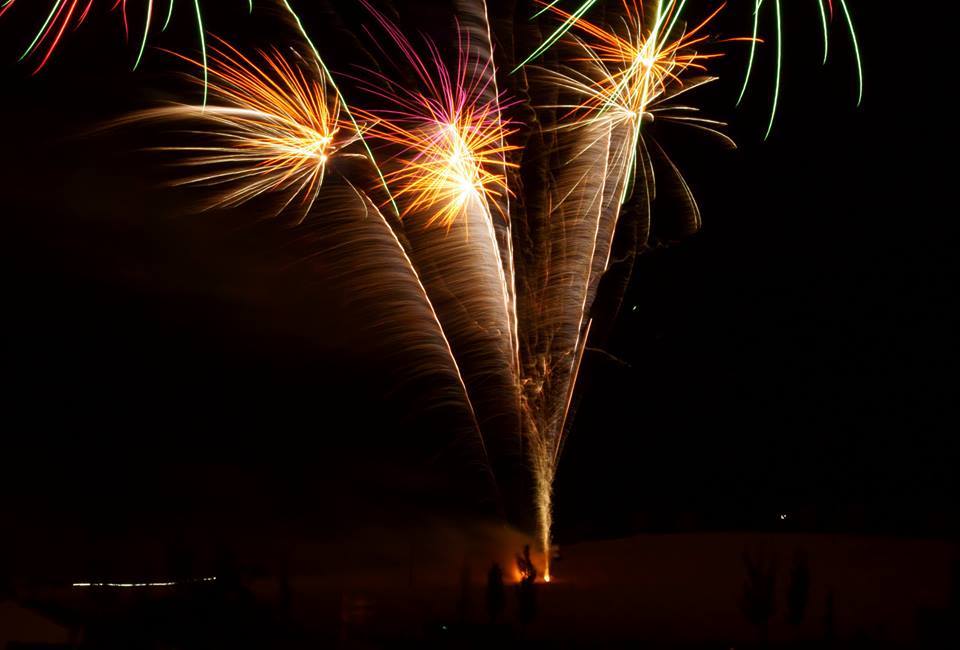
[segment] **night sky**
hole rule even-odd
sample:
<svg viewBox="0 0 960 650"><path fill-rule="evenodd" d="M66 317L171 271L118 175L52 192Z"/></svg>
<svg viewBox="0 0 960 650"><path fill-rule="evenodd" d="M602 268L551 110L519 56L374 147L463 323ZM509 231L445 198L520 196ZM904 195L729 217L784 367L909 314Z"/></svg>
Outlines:
<svg viewBox="0 0 960 650"><path fill-rule="evenodd" d="M690 240L647 254L637 266L625 309L602 354L588 354L574 424L560 467L557 486L557 539L565 542L651 530L777 528L780 512L796 513L791 525L807 529L926 535L955 531L956 496L954 215L948 101L932 54L891 55L889 40L898 20L882 3L855 2L866 65L865 105L856 110L853 59L839 28L824 69L815 7L787 30L785 84L774 134L763 142L772 70L762 61L744 107L734 108L747 47L735 45L716 69L726 81L700 94L706 112L730 121L736 152L680 133L669 145L701 204L704 229ZM205 519L212 513L251 523L280 519L333 527L414 511L467 515L488 510L480 485L440 423L417 411L415 399L389 391L388 370L351 335L351 313L323 282L323 262L309 257L308 228L257 219L252 210L191 214L191 192L162 188L170 172L143 131L91 132L99 124L184 90L167 54L149 49L142 71L132 73L119 19L104 16L71 35L57 59L37 76L15 61L24 35L11 20L0 24L0 74L3 78L2 241L4 451L0 455L0 505L19 526L71 535L106 522L118 530L155 516L168 523ZM266 12L253 28L244 13L218 9L207 21L212 32L239 38L273 20ZM189 20L184 20L158 45L192 48ZM726 32L742 36L743 16L721 22Z"/></svg>

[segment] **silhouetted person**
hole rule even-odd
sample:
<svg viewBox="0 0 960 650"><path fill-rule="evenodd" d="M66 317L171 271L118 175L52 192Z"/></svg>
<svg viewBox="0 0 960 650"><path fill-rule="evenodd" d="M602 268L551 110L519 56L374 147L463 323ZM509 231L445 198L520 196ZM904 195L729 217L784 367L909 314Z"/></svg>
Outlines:
<svg viewBox="0 0 960 650"><path fill-rule="evenodd" d="M767 645L769 622L775 611L775 596L776 570L773 562L767 563L761 558L755 559L745 552L743 557L747 575L747 579L744 585L741 607L745 616L750 623L757 627L759 633L762 647Z"/></svg>
<svg viewBox="0 0 960 650"><path fill-rule="evenodd" d="M491 624L495 624L505 610L506 600L505 589L503 579L503 572L498 563L494 563L488 573L486 597L486 603L487 613Z"/></svg>
<svg viewBox="0 0 960 650"><path fill-rule="evenodd" d="M530 557L530 546L525 544L523 555L517 555L517 565L521 575L521 581L517 587L518 601L518 617L521 624L529 624L536 616L536 583L537 571Z"/></svg>
<svg viewBox="0 0 960 650"><path fill-rule="evenodd" d="M524 546L524 550L522 555L517 555L517 565L522 579L531 578L531 581L535 581L537 574L537 570L530 557L530 546L528 544Z"/></svg>

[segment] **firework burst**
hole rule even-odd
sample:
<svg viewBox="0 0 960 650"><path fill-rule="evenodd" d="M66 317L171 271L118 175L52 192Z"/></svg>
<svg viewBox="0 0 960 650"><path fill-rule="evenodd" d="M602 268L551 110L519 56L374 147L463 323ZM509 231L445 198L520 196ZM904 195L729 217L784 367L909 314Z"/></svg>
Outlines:
<svg viewBox="0 0 960 650"><path fill-rule="evenodd" d="M549 12L559 12L565 15L564 20L530 55L519 64L518 69L538 58L562 39L564 35L578 27L599 0L583 0L570 12L561 11L561 0L540 0L541 8L536 15L540 16ZM774 15L775 73L770 115L765 137L770 136L776 117L781 93L783 60L783 29L784 21L782 0L771 0ZM853 50L857 76L858 92L858 105L863 101L863 69L858 36L854 21L846 0L837 0ZM761 42L761 12L766 0L753 0L752 17L752 42L743 85L737 104L741 103L749 84L756 54L757 44ZM830 25L837 12L834 0L817 0L823 36L823 59L826 63L829 49ZM658 16L672 13L679 15L687 4L685 0L657 0L653 3L654 11ZM629 3L624 0L624 7Z"/></svg>
<svg viewBox="0 0 960 650"><path fill-rule="evenodd" d="M437 223L448 228L469 209L471 203L476 202L489 206L496 205L498 199L507 193L506 178L496 170L500 157L508 148L501 145L502 129L497 121L468 109L454 114L438 115L432 120L407 127L403 120L375 122L373 133L375 137L400 147L404 153L396 158L396 169L386 175L387 181L395 187L394 196L404 204L403 216L413 212L428 212L427 225ZM436 108L425 103L423 109Z"/></svg>
<svg viewBox="0 0 960 650"><path fill-rule="evenodd" d="M362 137L344 117L339 98L329 87L323 72L302 59L290 60L276 51L260 52L257 63L223 40L209 50L209 89L212 102L206 105L174 105L141 112L131 117L135 120L193 120L203 124L201 132L206 140L218 141L216 145L199 145L164 148L195 155L182 164L206 169L180 183L220 187L211 205L219 207L232 207L266 194L277 194L285 197L278 212L298 201L302 219L310 212L334 158L364 156L343 151ZM198 68L202 63L181 57ZM205 79L194 77L196 83L203 84Z"/></svg>
<svg viewBox="0 0 960 650"><path fill-rule="evenodd" d="M771 110L765 137L769 137L775 121L780 99L783 63L783 15L782 0L772 0L775 32L775 79ZM858 37L854 22L846 0L838 0L853 50L858 83L857 105L859 106L863 98L863 71ZM760 40L758 36L761 22L761 14L765 0L755 0L753 12L753 38L743 84L737 102L738 106L742 101L749 86L756 56L757 46ZM836 15L834 0L817 0L821 21L823 36L823 62L826 63L829 55L829 40L830 26Z"/></svg>
<svg viewBox="0 0 960 650"><path fill-rule="evenodd" d="M501 199L509 194L504 166L505 155L517 148L507 141L516 130L502 119L502 100L498 95L485 99L488 90L485 63L471 55L470 38L463 37L455 70L449 69L434 43L427 41L428 59L424 60L396 27L381 18L382 24L402 52L423 89L406 89L380 72L368 71L375 83L361 82L362 86L388 108L364 113L371 124L371 137L396 148L398 152L389 162L393 170L385 174L396 198L404 204L402 217L412 213L428 214L427 225L440 224L448 229L476 202L488 211L496 211ZM498 216L507 220L507 214L502 212Z"/></svg>
<svg viewBox="0 0 960 650"><path fill-rule="evenodd" d="M39 55L41 59L35 71L42 70L61 43L67 31L80 27L90 15L95 4L109 4L91 0L53 0L45 20L20 58L26 58L33 55ZM176 0L167 0L164 8L155 0L142 0L144 25L142 25L134 68L138 67L144 53L148 39L152 31L158 27L162 30L166 29L173 17ZM112 0L110 9L121 13L125 35L129 38L132 31L128 0ZM192 0L193 9L196 19L199 38L203 47L205 39L200 0ZM17 4L17 0L7 0L0 8L0 17ZM252 0L248 0L248 7L251 12L253 5Z"/></svg>
<svg viewBox="0 0 960 650"><path fill-rule="evenodd" d="M66 31L80 26L87 18L95 0L57 0L52 3L51 9L44 21L21 56L21 60L35 54L40 55L40 60L34 72L41 70L45 66L60 43ZM15 6L18 0L7 0L0 7L0 18Z"/></svg>
<svg viewBox="0 0 960 650"><path fill-rule="evenodd" d="M532 66L528 71L546 87L557 89L561 101L541 108L559 115L552 133L558 162L548 194L547 212L537 219L534 260L523 269L528 289L521 299L520 320L524 338L523 392L525 437L536 486L536 511L542 551L548 564L552 518L552 486L570 418L578 376L593 330L592 312L601 280L611 268L614 239L629 196L638 195L630 211L639 247L647 240L639 231L649 231L651 202L655 193L654 167L661 166L661 180L674 181L683 194L685 233L698 229L700 215L684 179L648 131L653 122L673 121L703 129L731 142L717 130L723 124L699 116L694 107L677 104L676 98L714 79L704 75L707 63L718 55L697 50L710 39L704 31L723 6L695 25L688 27L681 15L682 4L663 5L663 13L645 13L640 2L624 1L610 28L577 18L558 46L562 63L556 67ZM574 17L553 5L547 8L564 24Z"/></svg>
<svg viewBox="0 0 960 650"><path fill-rule="evenodd" d="M607 29L582 19L575 21L571 37L580 55L573 60L583 64L581 68L566 66L565 71L545 71L553 80L580 101L556 107L568 110L562 128L579 128L601 124L615 132L626 132L628 144L619 149L629 158L628 174L632 180L638 171L637 156L647 148L641 141L644 124L655 120L679 122L702 129L733 143L717 129L724 123L698 116L696 107L675 104L675 98L717 79L706 75L706 62L719 57L720 53L701 53L697 48L711 40L704 30L726 5L721 5L698 24L689 29L681 20L682 2L658 6L664 13L655 13L647 23L641 2L623 0L620 30ZM566 22L572 16L553 6L552 11Z"/></svg>
<svg viewBox="0 0 960 650"><path fill-rule="evenodd" d="M401 207L397 231L418 273L459 364L486 447L497 458L505 447L519 446L519 393L515 279L508 207L508 171L516 166L507 159L516 148L507 141L515 130L503 117L504 101L494 86L495 73L488 43L475 45L486 31L456 28L455 55L446 59L433 41L424 38L422 50L412 44L398 27L367 3L363 3L387 39L379 41L404 63L412 82L409 86L380 71L364 70L357 84L377 108L357 113L369 126L370 141L384 150L383 167L386 181Z"/></svg>

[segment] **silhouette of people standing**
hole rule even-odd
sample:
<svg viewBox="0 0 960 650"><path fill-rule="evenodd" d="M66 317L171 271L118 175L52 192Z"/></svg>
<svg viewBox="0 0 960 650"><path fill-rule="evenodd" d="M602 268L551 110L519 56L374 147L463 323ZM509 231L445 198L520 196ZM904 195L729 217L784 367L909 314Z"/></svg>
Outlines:
<svg viewBox="0 0 960 650"><path fill-rule="evenodd" d="M523 555L517 555L517 566L522 578L517 588L518 600L518 615L520 623L525 624L531 623L536 614L536 579L538 572L530 557L530 548L529 544L524 547Z"/></svg>
<svg viewBox="0 0 960 650"><path fill-rule="evenodd" d="M487 613L491 624L495 624L504 611L506 604L506 598L503 577L503 571L498 563L494 563L488 572L486 600Z"/></svg>

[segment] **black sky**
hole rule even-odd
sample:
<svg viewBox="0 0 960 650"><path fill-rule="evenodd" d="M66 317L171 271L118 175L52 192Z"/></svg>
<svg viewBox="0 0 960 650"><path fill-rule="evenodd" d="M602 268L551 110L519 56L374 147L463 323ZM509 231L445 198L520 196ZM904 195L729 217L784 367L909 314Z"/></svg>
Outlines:
<svg viewBox="0 0 960 650"><path fill-rule="evenodd" d="M866 69L865 104L856 110L852 54L838 25L829 64L822 68L814 3L785 31L786 73L779 117L771 139L762 142L772 70L762 62L744 108L733 109L745 47L717 66L724 83L703 94L706 111L729 120L738 151L678 137L676 155L702 205L704 230L684 243L649 254L638 265L625 312L606 351L588 358L582 395L557 484L558 536L570 540L646 529L768 527L780 511L800 512L806 527L924 534L945 532L956 503L953 226L950 129L934 107L950 100L926 62L889 55L889 36L899 20L878 3L856 3ZM4 452L0 464L3 505L23 521L52 520L78 510L106 521L143 508L188 518L255 495L262 512L308 513L323 495L346 503L337 516L361 518L389 493L423 507L464 512L476 509L476 486L444 436L385 392L379 361L350 345L350 323L282 224L257 222L248 215L183 215L188 195L159 189L164 172L131 134L77 134L181 88L161 52L150 51L143 71L131 73L118 19L104 16L72 35L50 67L37 76L14 61L24 33L8 20L0 24L5 130L0 179L3 213ZM211 31L232 36L250 33L246 17L211 16ZM160 41L167 47L191 46L187 24ZM189 466L169 489L167 469ZM741 17L722 24L734 34L747 26ZM243 488L219 487L240 475Z"/></svg>

